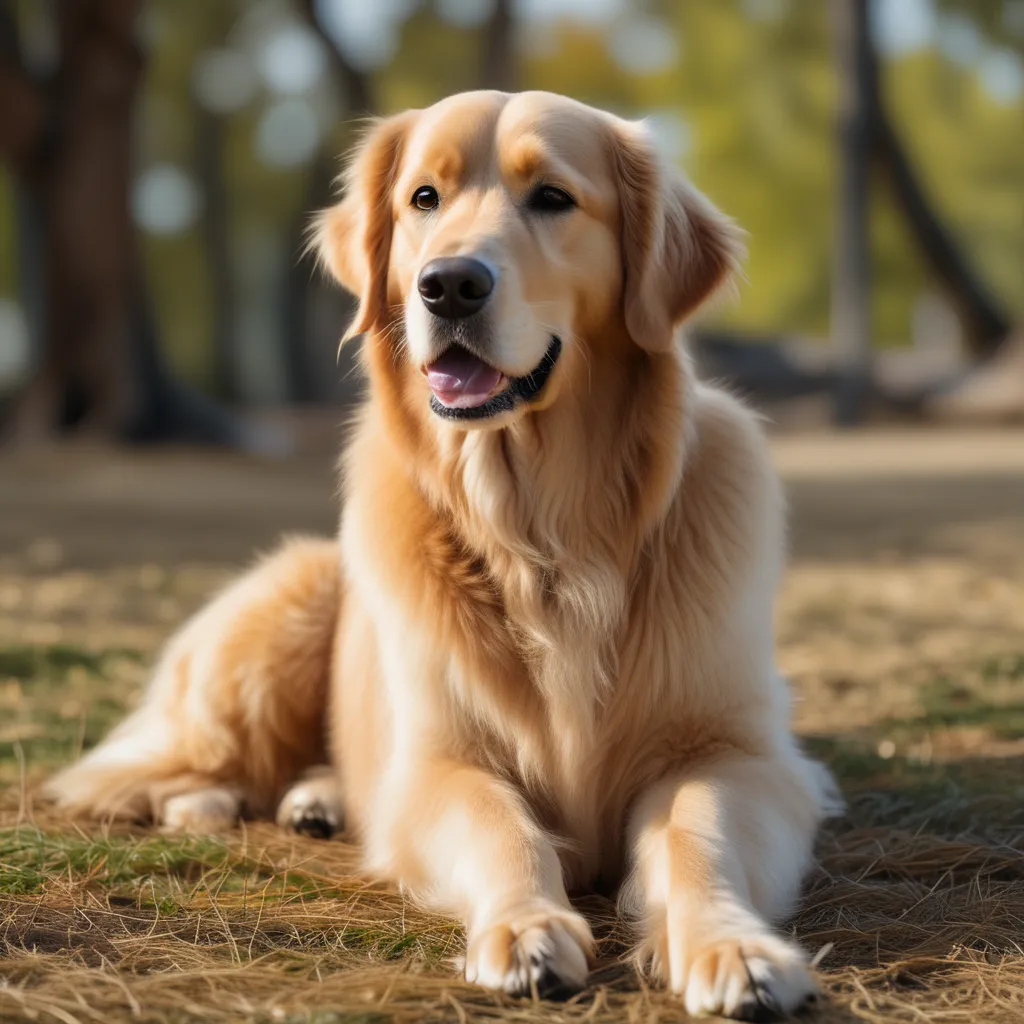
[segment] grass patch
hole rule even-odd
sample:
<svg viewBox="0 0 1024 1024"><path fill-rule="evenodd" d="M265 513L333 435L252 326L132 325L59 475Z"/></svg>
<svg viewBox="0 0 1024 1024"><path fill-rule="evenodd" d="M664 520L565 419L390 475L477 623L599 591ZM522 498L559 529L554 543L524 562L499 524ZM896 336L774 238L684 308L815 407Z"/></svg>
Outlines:
<svg viewBox="0 0 1024 1024"><path fill-rule="evenodd" d="M1014 739L1024 736L1024 702L993 702L974 688L959 683L947 676L942 676L921 690L921 700L926 713L915 721L888 724L921 729L943 728L947 729L966 726L986 726L997 738ZM988 684L1000 681L1017 681L1017 663L1001 659L981 666L981 676ZM993 669L993 665L998 666L998 674ZM884 728L886 723L879 723Z"/></svg>
<svg viewBox="0 0 1024 1024"><path fill-rule="evenodd" d="M1019 681L1024 681L1024 653L1016 653L994 658L985 659L980 666L981 677L986 683L994 683L1002 680Z"/></svg>
<svg viewBox="0 0 1024 1024"><path fill-rule="evenodd" d="M685 1019L677 998L640 984L631 966L620 961L628 947L618 923L598 924L599 965L588 993L566 1006L505 999L464 985L450 961L462 950L462 931L453 923L425 913L393 890L369 886L358 875L357 856L346 844L295 840L253 822L221 839L197 839L123 830L79 832L37 805L34 826L14 824L20 784L19 750L28 766L28 786L100 738L136 701L148 669L132 650L54 644L0 646L0 784L8 783L6 818L0 817L0 1022L30 1021L298 1024L418 1024L425 1021L616 1024L622 1020L668 1024ZM834 944L822 967L828 1004L809 1019L816 1024L879 1024L912 1019L944 1024L973 1019L1002 1024L1024 1020L1024 965L1018 950L1023 916L1024 759L997 745L1024 740L1024 654L990 655L991 647L940 656L925 686L918 686L927 669L877 679L901 700L871 706L855 727L833 715L806 745L838 775L850 807L846 818L827 825L818 847L819 863L792 927L807 950ZM821 616L822 650L807 672L831 678L846 664L827 643L839 632L852 633L846 604ZM856 697L868 674L853 660L840 688L808 689L808 702L824 709ZM891 615L872 605L872 620L893 619L893 644L902 644L898 603ZM942 748L943 739L969 736L980 745L975 748ZM611 909L585 909L600 923ZM930 742L936 753L930 759L919 752ZM107 634L113 646L125 634Z"/></svg>
<svg viewBox="0 0 1024 1024"><path fill-rule="evenodd" d="M33 827L15 827L0 831L0 892L10 895L24 895L42 892L54 880L114 888L129 883L139 884L156 881L165 884L173 879L197 879L212 869L222 869L231 863L231 854L226 844L216 839L199 837L159 837L133 838L45 832ZM242 861L236 868L246 870L248 866Z"/></svg>
<svg viewBox="0 0 1024 1024"><path fill-rule="evenodd" d="M76 757L81 748L88 748L99 742L129 709L146 677L144 658L138 652L118 647L95 651L64 644L34 646L12 645L0 647L0 785L18 785L23 763L33 781Z"/></svg>
<svg viewBox="0 0 1024 1024"><path fill-rule="evenodd" d="M213 900L225 905L247 907L247 900L255 895L260 904L301 907L319 901L342 903L366 887L361 880L346 888L330 884L331 869L313 860L306 871L299 865L279 862L280 854L262 848L250 851L237 832L223 838L156 834L95 834L83 831L58 831L24 825L0 828L0 895L32 896L71 889L108 893L113 905L155 909L163 914L189 908L201 893L204 906ZM361 949L375 949L392 958L405 948L394 934L380 931L375 924L346 931L346 941Z"/></svg>
<svg viewBox="0 0 1024 1024"><path fill-rule="evenodd" d="M920 805L935 804L951 786L968 800L976 795L1017 794L1024 800L1024 775L1010 764L1024 757L1024 688L1021 673L1024 656L1013 654L985 660L954 673L941 673L916 690L920 714L898 717L881 715L869 725L848 734L809 737L805 741L809 750L829 765L848 790L881 789L913 794Z"/></svg>
<svg viewBox="0 0 1024 1024"><path fill-rule="evenodd" d="M93 677L101 677L107 664L113 659L128 659L139 663L143 657L139 652L121 648L104 650L98 652L67 644L35 645L9 645L0 647L0 679L14 679L26 682L51 682L63 680L71 670L78 669Z"/></svg>
<svg viewBox="0 0 1024 1024"><path fill-rule="evenodd" d="M395 932L393 928L359 926L341 929L338 935L338 943L350 951L364 953L383 961L407 960L411 953L430 962L438 962L451 952L451 934L446 936L426 931Z"/></svg>

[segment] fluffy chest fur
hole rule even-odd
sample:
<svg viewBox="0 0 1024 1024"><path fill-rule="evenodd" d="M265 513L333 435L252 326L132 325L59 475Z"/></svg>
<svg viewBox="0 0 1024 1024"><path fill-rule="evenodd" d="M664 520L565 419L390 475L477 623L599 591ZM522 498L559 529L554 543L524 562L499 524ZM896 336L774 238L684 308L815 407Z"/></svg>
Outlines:
<svg viewBox="0 0 1024 1024"><path fill-rule="evenodd" d="M352 446L350 469L364 483L349 501L344 531L348 576L372 622L380 686L389 696L393 716L384 742L397 750L409 742L490 768L518 784L542 822L589 857L565 854L571 875L582 881L618 868L625 814L637 790L672 765L759 734L746 723L764 713L764 695L734 683L751 677L750 664L771 662L770 607L775 568L749 564L761 531L777 529L778 499L763 463L757 426L741 406L717 392L693 389L681 430L670 440L620 428L593 447L603 455L580 467L562 460L563 448L580 451L579 421L549 422L547 432L526 420L517 431L468 434L439 447L432 460L408 459L369 418ZM681 414L684 395L680 385L674 396ZM722 642L734 630L738 643Z"/></svg>

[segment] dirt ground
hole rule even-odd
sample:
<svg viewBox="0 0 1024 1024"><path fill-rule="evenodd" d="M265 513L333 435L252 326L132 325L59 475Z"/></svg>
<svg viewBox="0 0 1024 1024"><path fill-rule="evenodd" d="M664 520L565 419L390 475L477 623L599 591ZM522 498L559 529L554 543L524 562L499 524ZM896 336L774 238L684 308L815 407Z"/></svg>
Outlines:
<svg viewBox="0 0 1024 1024"><path fill-rule="evenodd" d="M257 823L221 839L184 839L141 830L85 830L58 821L32 797L40 778L100 736L137 698L150 657L173 628L214 588L282 532L330 532L337 514L330 427L281 464L191 452L115 452L83 447L0 459L0 1021L468 1021L672 1021L686 1019L677 1001L648 987L628 958L628 938L607 904L587 902L601 938L601 963L589 991L565 1005L500 999L465 986L452 971L463 938L453 923L422 914L395 892L367 885L355 872L354 852L343 843L291 839ZM886 432L790 435L772 441L791 502L791 566L778 608L779 659L794 686L796 723L808 746L832 765L848 798L849 813L826 829L802 908L789 926L819 961L826 1002L811 1020L1008 1023L1024 1016L1024 432Z"/></svg>

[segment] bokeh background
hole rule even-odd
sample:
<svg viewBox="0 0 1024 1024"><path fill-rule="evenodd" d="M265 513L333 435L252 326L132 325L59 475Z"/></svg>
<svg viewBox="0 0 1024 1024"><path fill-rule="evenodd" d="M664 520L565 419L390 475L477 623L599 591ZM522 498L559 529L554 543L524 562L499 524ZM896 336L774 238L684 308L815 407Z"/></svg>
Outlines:
<svg viewBox="0 0 1024 1024"><path fill-rule="evenodd" d="M428 104L454 91L479 87L552 89L652 124L666 153L750 232L750 259L738 302L718 311L696 340L709 372L730 377L757 402L825 394L814 415L848 422L879 415L1024 415L1024 399L1003 371L1024 304L1024 8L1023 0L891 0L818 3L774 0L7 0L0 7L0 147L0 420L5 438L31 440L74 429L125 439L199 440L265 450L287 447L287 438L247 429L232 410L343 402L353 391L349 360L338 365L334 348L351 308L301 254L309 213L330 201L334 178L363 116ZM995 369L968 386L955 375L1000 350ZM969 395L949 400L953 380Z"/></svg>
<svg viewBox="0 0 1024 1024"><path fill-rule="evenodd" d="M255 822L218 839L169 836L136 827L72 827L37 799L37 784L98 740L139 700L158 649L186 618L283 532L331 533L338 520L336 457L359 379L350 345L336 356L352 303L301 253L310 212L330 202L340 162L365 116L429 103L455 90L484 86L552 89L651 123L667 154L750 232L750 259L736 299L695 324L692 341L702 373L724 379L763 411L790 506L791 557L777 612L778 665L791 681L800 740L836 772L850 809L822 833L814 872L793 926L808 951L824 950L822 1024L918 1020L1018 1024L1024 1017L1024 846L1024 0L133 0L0 0L0 1017L2 1021L375 1021L682 1021L678 1000L644 987L631 969L611 905L596 903L602 958L591 991L571 1006L499 1002L453 977L462 932L388 890L367 888L349 845L297 839Z"/></svg>

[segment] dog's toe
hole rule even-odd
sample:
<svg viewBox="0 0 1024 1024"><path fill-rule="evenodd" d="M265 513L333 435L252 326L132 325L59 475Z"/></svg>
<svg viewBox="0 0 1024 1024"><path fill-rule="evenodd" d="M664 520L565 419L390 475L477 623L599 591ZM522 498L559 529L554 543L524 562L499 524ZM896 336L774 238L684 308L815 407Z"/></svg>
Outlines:
<svg viewBox="0 0 1024 1024"><path fill-rule="evenodd" d="M316 770L291 788L283 798L277 812L278 825L287 830L315 839L329 839L343 828L343 810L340 788L336 773L325 767Z"/></svg>
<svg viewBox="0 0 1024 1024"><path fill-rule="evenodd" d="M816 988L802 951L779 936L765 934L738 940L728 940L713 944L700 952L692 964L683 995L687 1010L692 1016L717 1015L745 1021L764 1022L783 1020L806 1005L815 996Z"/></svg>
<svg viewBox="0 0 1024 1024"><path fill-rule="evenodd" d="M324 840L329 839L334 835L337 829L337 821L333 814L318 801L310 805L296 808L290 823L291 829L297 833L311 838Z"/></svg>
<svg viewBox="0 0 1024 1024"><path fill-rule="evenodd" d="M537 974L535 982L538 998L553 1001L565 1001L572 997L584 987L585 980L575 976L563 977L549 964L543 964Z"/></svg>
<svg viewBox="0 0 1024 1024"><path fill-rule="evenodd" d="M588 959L593 942L587 923L578 915L561 907L529 907L490 926L471 940L467 955L466 974L467 980L520 997L536 996L549 1000L566 1000L585 987L588 971Z"/></svg>

